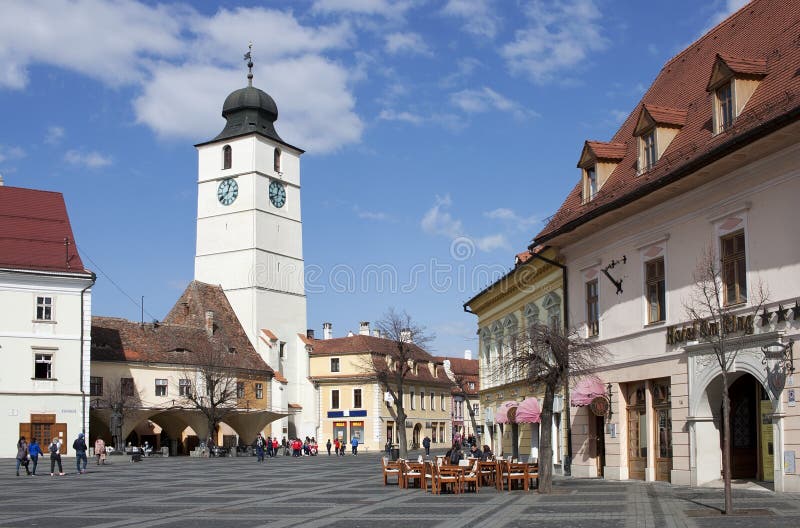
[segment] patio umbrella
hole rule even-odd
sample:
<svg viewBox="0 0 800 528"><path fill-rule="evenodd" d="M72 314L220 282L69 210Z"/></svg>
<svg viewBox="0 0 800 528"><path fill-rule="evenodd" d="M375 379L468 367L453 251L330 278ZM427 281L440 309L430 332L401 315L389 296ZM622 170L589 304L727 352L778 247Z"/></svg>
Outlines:
<svg viewBox="0 0 800 528"><path fill-rule="evenodd" d="M541 408L538 399L533 397L532 398L528 398L522 401L517 408L515 419L516 423L540 423Z"/></svg>
<svg viewBox="0 0 800 528"><path fill-rule="evenodd" d="M601 380L595 377L588 377L580 380L577 384L571 395L570 402L573 407L580 407L590 405L595 398L607 395L605 387Z"/></svg>
<svg viewBox="0 0 800 528"><path fill-rule="evenodd" d="M519 403L515 401L506 401L499 405L495 413L495 422L501 424L510 423L514 423L514 414Z"/></svg>

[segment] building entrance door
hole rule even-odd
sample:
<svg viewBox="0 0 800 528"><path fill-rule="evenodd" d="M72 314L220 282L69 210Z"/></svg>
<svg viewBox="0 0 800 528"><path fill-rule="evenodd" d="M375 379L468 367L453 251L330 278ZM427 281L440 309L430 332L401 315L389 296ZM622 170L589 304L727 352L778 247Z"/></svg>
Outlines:
<svg viewBox="0 0 800 528"><path fill-rule="evenodd" d="M647 425L645 403L645 387L643 383L631 384L628 392L627 421L628 443L628 467L630 479L644 480L647 461Z"/></svg>
<svg viewBox="0 0 800 528"><path fill-rule="evenodd" d="M671 477L672 463L672 432L671 409L671 387L669 379L653 382L653 405L655 433L655 480L669 482Z"/></svg>
<svg viewBox="0 0 800 528"><path fill-rule="evenodd" d="M596 454L597 474L600 478L604 476L604 468L606 464L605 449L605 442L604 438L605 432L605 420L604 416L594 416L594 435Z"/></svg>
<svg viewBox="0 0 800 528"><path fill-rule="evenodd" d="M738 478L753 479L758 478L758 444L757 440L758 426L758 403L760 399L759 384L750 374L744 374L729 387L731 419L731 470L732 478Z"/></svg>

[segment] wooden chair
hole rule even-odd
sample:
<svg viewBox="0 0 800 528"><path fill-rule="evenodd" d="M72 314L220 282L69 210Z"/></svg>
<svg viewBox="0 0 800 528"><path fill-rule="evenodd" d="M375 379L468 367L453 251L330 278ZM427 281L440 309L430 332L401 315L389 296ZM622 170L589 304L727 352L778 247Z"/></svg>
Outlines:
<svg viewBox="0 0 800 528"><path fill-rule="evenodd" d="M434 466L434 485L435 493L439 494L443 487L450 486L454 494L460 493L460 475L461 471L456 467L450 466L444 466L440 467Z"/></svg>
<svg viewBox="0 0 800 528"><path fill-rule="evenodd" d="M409 487L409 480L416 480L419 484L420 488L424 486L424 478L423 467L416 463L410 464L404 461L403 466L403 475L402 480L404 489Z"/></svg>
<svg viewBox="0 0 800 528"><path fill-rule="evenodd" d="M389 462L388 457L382 457L382 465L384 485L388 485L388 479L391 475L397 478L397 484L400 485L402 480L401 467L398 463L393 462Z"/></svg>
<svg viewBox="0 0 800 528"><path fill-rule="evenodd" d="M539 469L538 464L533 463L528 465L528 471L529 489L535 489L538 487Z"/></svg>
<svg viewBox="0 0 800 528"><path fill-rule="evenodd" d="M525 491L529 491L529 478L528 465L523 463L511 463L507 465L508 469L507 478L509 492L513 487L513 481L521 482Z"/></svg>
<svg viewBox="0 0 800 528"><path fill-rule="evenodd" d="M427 461L423 463L423 485L427 493L428 484L429 480L430 482L431 493L435 493L434 489L435 469L435 462Z"/></svg>
<svg viewBox="0 0 800 528"><path fill-rule="evenodd" d="M504 488L504 483L508 476L508 466L509 462L501 458L496 460L495 479L495 484L498 491L502 491Z"/></svg>
<svg viewBox="0 0 800 528"><path fill-rule="evenodd" d="M497 466L496 462L492 461L482 461L478 463L479 473L481 477L481 485L489 485L496 486L496 474Z"/></svg>
<svg viewBox="0 0 800 528"><path fill-rule="evenodd" d="M475 493L477 493L479 489L480 485L481 475L479 471L479 465L478 461L475 461L470 469L464 471L464 472L461 476L461 488L462 494L465 490L466 485L473 483L474 485Z"/></svg>

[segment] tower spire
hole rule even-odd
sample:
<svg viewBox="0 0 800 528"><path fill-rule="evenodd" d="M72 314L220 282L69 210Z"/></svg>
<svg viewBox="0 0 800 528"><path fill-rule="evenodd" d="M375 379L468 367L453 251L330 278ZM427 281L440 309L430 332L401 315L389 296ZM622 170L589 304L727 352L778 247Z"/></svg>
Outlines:
<svg viewBox="0 0 800 528"><path fill-rule="evenodd" d="M247 79L248 77L248 86L252 88L252 81L253 77L252 68L253 68L252 55L251 55L253 43L250 40L248 47L248 52L245 53L244 58L247 62L248 72Z"/></svg>

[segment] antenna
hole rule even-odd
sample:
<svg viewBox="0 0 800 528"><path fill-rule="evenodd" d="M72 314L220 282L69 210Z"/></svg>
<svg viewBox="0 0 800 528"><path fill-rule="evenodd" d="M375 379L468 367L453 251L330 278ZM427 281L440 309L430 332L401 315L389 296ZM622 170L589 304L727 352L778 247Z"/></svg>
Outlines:
<svg viewBox="0 0 800 528"><path fill-rule="evenodd" d="M70 262L69 253L69 240L66 236L64 239L65 251L65 267L66 269L70 269L70 265L69 260Z"/></svg>
<svg viewBox="0 0 800 528"><path fill-rule="evenodd" d="M248 70L248 76L247 74L248 82L248 86L252 88L252 83L253 75L252 70L253 66L252 55L252 48L253 44L251 40L248 45L248 52L245 53L244 58L247 62Z"/></svg>

